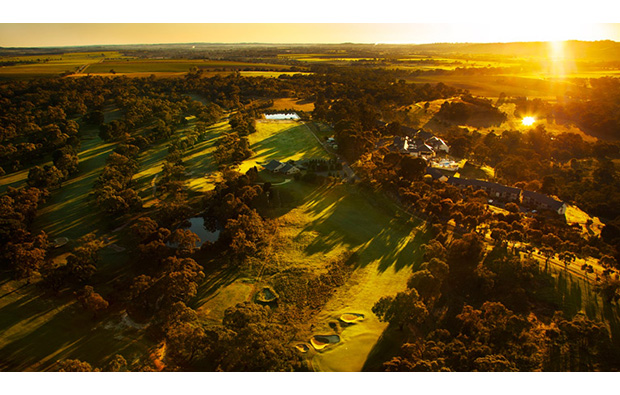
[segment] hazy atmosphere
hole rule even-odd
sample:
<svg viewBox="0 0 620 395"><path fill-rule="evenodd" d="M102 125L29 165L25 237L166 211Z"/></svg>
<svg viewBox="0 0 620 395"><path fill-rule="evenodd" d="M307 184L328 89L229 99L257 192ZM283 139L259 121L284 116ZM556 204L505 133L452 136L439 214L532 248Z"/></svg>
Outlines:
<svg viewBox="0 0 620 395"><path fill-rule="evenodd" d="M178 43L341 43L347 42L360 43L395 43L484 42L544 41L553 40L620 40L620 26L612 24L590 24L568 23L563 24L531 23L525 29L523 23L489 23L473 24L451 23L433 24L325 23L315 24L261 23L236 24L232 23L210 24L153 24L149 23L71 24L62 23L54 24L0 24L0 46L7 47L94 45Z"/></svg>
<svg viewBox="0 0 620 395"><path fill-rule="evenodd" d="M7 18L28 12L10 3L0 22L0 372L53 372L75 386L64 372L128 372L127 379L151 371L149 386L167 376L155 372L212 372L202 385L210 391L224 379L227 393L263 390L284 383L303 394L334 387L322 372L364 372L335 389L353 392L387 392L396 371L400 387L437 393L444 384L456 385L450 392L496 393L500 383L452 375L448 372L562 372L563 376L536 375L553 382L555 391L595 391L608 383L572 372L619 372L620 366L620 25L591 17L614 14L595 0L582 10L526 0L507 8L485 0L396 6L390 0L362 13L324 1L287 9L285 2L199 5L173 4L167 19L136 15L135 5L110 2L87 17L64 11L86 6L79 2L60 6L46 19L50 5L34 6L31 19ZM270 381L233 379L219 372L311 372L311 376L270 375ZM419 372L444 372L429 387ZM21 380L22 390L37 380ZM533 384L519 375L519 385Z"/></svg>

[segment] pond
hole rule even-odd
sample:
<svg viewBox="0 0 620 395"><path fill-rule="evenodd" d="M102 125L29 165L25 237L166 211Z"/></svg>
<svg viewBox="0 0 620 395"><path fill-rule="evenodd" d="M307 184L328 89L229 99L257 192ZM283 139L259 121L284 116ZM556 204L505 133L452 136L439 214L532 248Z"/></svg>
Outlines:
<svg viewBox="0 0 620 395"><path fill-rule="evenodd" d="M205 222L203 217L194 217L187 220L185 226L188 222L190 227L184 226L181 228L188 229L197 234L200 239L200 241L196 243L196 249L206 242L214 242L218 240L221 232L220 228L214 231L210 231L204 227L204 222ZM174 248L176 247L175 243L169 243L170 247Z"/></svg>
<svg viewBox="0 0 620 395"><path fill-rule="evenodd" d="M295 113L278 113L274 114L264 114L265 118L269 120L286 120L290 119L295 120L300 119L299 115Z"/></svg>

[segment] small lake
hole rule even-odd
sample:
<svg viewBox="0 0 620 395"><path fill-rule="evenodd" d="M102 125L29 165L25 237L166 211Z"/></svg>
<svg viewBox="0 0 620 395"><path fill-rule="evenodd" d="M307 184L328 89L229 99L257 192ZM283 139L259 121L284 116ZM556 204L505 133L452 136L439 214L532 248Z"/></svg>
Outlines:
<svg viewBox="0 0 620 395"><path fill-rule="evenodd" d="M290 119L295 120L300 119L299 115L295 113L278 113L274 114L264 114L265 118L269 120L288 120Z"/></svg>
<svg viewBox="0 0 620 395"><path fill-rule="evenodd" d="M204 223L205 222L203 217L195 217L187 220L191 226L187 227L183 227L183 229L189 229L200 237L200 241L196 243L196 247L198 248L206 242L214 242L218 240L221 232L220 228L214 231L210 231L205 228ZM173 248L177 248L175 243L169 243L168 245Z"/></svg>

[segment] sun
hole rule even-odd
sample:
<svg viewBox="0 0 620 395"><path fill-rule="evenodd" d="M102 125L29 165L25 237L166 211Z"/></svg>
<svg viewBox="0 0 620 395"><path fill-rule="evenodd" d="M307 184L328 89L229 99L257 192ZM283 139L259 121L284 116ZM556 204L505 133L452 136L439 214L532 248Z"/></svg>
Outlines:
<svg viewBox="0 0 620 395"><path fill-rule="evenodd" d="M530 116L526 116L528 117L524 117L522 120L523 125L528 126L530 126L535 122L535 118Z"/></svg>

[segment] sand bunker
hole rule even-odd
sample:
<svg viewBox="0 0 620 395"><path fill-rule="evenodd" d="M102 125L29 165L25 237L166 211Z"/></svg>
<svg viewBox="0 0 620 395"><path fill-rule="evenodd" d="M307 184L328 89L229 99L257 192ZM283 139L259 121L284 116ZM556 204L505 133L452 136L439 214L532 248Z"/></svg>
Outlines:
<svg viewBox="0 0 620 395"><path fill-rule="evenodd" d="M331 344L335 344L340 342L340 337L337 335L315 335L310 341L310 342L314 348L318 351L323 349Z"/></svg>
<svg viewBox="0 0 620 395"><path fill-rule="evenodd" d="M351 313L345 313L340 316L339 320L343 322L343 323L350 324L356 323L361 321L365 318L363 314Z"/></svg>
<svg viewBox="0 0 620 395"><path fill-rule="evenodd" d="M264 287L262 290L257 293L255 298L256 302L266 304L274 302L279 298L278 294L271 288L269 287Z"/></svg>
<svg viewBox="0 0 620 395"><path fill-rule="evenodd" d="M300 343L296 345L295 344L295 348L299 351L303 353L304 353L308 352L310 348L309 347L306 343Z"/></svg>

